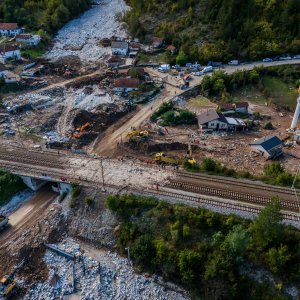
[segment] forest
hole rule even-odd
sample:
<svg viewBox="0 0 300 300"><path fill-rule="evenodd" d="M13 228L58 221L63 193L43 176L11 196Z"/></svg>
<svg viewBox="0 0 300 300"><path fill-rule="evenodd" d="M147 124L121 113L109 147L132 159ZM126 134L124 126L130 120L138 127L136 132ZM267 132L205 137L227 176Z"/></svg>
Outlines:
<svg viewBox="0 0 300 300"><path fill-rule="evenodd" d="M149 40L154 35L165 38L167 44L172 44L178 48L181 60L190 61L207 62L208 60L225 61L233 58L248 59L255 59L287 53L300 53L300 0L243 0L172 0L165 1L157 0L126 0L132 8L125 17L130 32L143 40Z"/></svg>
<svg viewBox="0 0 300 300"><path fill-rule="evenodd" d="M117 232L117 245L120 252L126 255L129 247L130 257L134 263L141 271L153 273L163 276L165 280L172 281L185 287L190 293L193 299L252 299L279 300L291 299L287 292L287 287L299 286L300 272L300 235L299 231L290 226L283 225L278 199L274 198L271 203L267 205L253 221L242 219L233 215L223 215L201 208L194 208L178 204L174 205L151 198L129 195L107 196L106 206L119 216L121 223L120 228Z"/></svg>
<svg viewBox="0 0 300 300"><path fill-rule="evenodd" d="M21 26L24 26L27 30L34 31L44 30L49 35L53 34L67 22L86 10L90 4L90 0L15 0L2 0L0 6L0 22L10 22L17 23Z"/></svg>

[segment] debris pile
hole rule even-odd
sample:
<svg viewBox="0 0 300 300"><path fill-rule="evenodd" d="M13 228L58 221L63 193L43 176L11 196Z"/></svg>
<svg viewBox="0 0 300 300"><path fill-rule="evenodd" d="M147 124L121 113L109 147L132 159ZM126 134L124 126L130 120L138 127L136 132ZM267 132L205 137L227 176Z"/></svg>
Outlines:
<svg viewBox="0 0 300 300"><path fill-rule="evenodd" d="M176 292L168 289L157 283L153 278L135 274L130 262L116 254L109 251L94 250L86 255L84 255L84 249L71 239L66 239L61 243L54 245L58 248L68 253L76 255L74 260L69 260L63 256L48 250L47 250L43 259L49 270L48 280L46 282L37 284L27 293L23 299L27 300L42 299L52 299L75 293L81 299L130 299L135 300L139 299L176 300L190 299L183 295L184 291ZM94 257L86 256L89 254Z"/></svg>
<svg viewBox="0 0 300 300"><path fill-rule="evenodd" d="M78 18L70 22L59 31L54 46L46 56L48 58L54 60L65 56L74 55L78 56L83 61L95 62L100 58L106 55L110 55L110 48L102 47L99 42L104 38L109 38L113 36L117 36L123 38L127 36L126 32L122 28L121 23L116 20L116 15L123 14L128 10L128 7L123 0L108 0L104 1L97 1L96 5Z"/></svg>

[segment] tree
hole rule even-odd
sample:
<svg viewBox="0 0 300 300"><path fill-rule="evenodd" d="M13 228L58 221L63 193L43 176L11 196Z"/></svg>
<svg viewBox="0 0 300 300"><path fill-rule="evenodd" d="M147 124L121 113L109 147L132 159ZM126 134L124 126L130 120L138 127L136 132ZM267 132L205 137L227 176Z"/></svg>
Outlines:
<svg viewBox="0 0 300 300"><path fill-rule="evenodd" d="M267 262L272 272L276 273L277 274L282 272L285 268L286 263L290 260L291 256L291 254L289 254L289 251L286 245L281 245L277 248L270 248L266 254L266 256Z"/></svg>
<svg viewBox="0 0 300 300"><path fill-rule="evenodd" d="M252 236L252 241L255 246L261 251L265 249L271 245L276 245L280 244L283 234L282 216L280 212L280 203L278 197L274 197L270 203L266 205L266 207L260 212L258 216L253 222L250 227L251 232Z"/></svg>
<svg viewBox="0 0 300 300"><path fill-rule="evenodd" d="M188 56L183 52L185 51L180 50L176 58L176 63L180 65L185 65L188 61Z"/></svg>

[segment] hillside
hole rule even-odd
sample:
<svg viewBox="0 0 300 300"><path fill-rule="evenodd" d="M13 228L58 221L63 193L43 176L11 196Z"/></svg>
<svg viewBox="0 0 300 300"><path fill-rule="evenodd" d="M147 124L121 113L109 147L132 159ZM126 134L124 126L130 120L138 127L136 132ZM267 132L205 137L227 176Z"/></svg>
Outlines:
<svg viewBox="0 0 300 300"><path fill-rule="evenodd" d="M47 1L41 0L2 0L0 6L0 22L16 22L30 30L36 31L41 29L51 34L56 32L60 28L67 22L86 10L90 4L90 0L51 0Z"/></svg>
<svg viewBox="0 0 300 300"><path fill-rule="evenodd" d="M292 54L300 52L300 2L296 0L281 1L277 0L247 0L243 1L235 0L190 0L186 1L180 0L165 1L155 0L148 1L126 0L132 8L125 18L132 34L143 39L148 39L154 35L166 38L167 44L172 44L179 48L181 57L191 61L224 60L238 57L245 59L249 58L254 59L286 53Z"/></svg>

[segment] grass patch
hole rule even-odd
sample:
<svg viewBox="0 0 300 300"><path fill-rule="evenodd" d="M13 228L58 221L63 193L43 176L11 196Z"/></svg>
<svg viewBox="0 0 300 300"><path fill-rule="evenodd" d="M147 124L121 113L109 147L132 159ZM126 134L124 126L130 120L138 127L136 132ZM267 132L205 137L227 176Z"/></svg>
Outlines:
<svg viewBox="0 0 300 300"><path fill-rule="evenodd" d="M23 57L31 59L37 59L42 57L46 52L48 48L48 45L44 42L40 42L37 46L27 47L21 49L21 53Z"/></svg>
<svg viewBox="0 0 300 300"><path fill-rule="evenodd" d="M10 198L19 192L25 189L26 187L21 178L1 169L0 170L0 205L2 205L6 203Z"/></svg>
<svg viewBox="0 0 300 300"><path fill-rule="evenodd" d="M188 101L189 106L196 109L203 108L215 108L218 106L212 102L207 98L203 96L200 95L195 98L193 98L189 100Z"/></svg>
<svg viewBox="0 0 300 300"><path fill-rule="evenodd" d="M294 87L294 86L285 82L279 78L269 76L265 76L262 78L263 94L264 94L266 98L270 98L271 102L279 106L287 107L291 109L294 109L296 105L297 92Z"/></svg>

